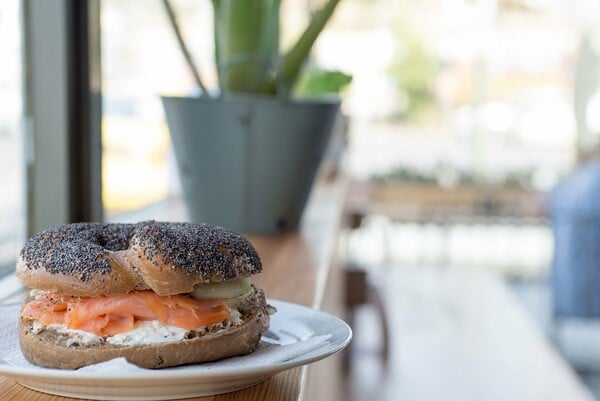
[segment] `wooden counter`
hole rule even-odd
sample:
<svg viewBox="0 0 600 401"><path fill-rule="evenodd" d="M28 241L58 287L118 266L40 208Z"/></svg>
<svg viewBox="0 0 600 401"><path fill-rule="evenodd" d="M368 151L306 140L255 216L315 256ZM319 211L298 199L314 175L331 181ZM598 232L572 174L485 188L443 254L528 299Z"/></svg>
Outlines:
<svg viewBox="0 0 600 401"><path fill-rule="evenodd" d="M345 183L341 181L330 184L322 184L316 187L311 197L300 232L269 236L250 236L251 240L263 260L264 271L252 281L264 289L269 298L283 300L317 308L323 305L326 286L336 284L327 282L336 251L336 243L341 223L342 211L346 188ZM307 366L282 372L263 383L242 391L211 397L197 398L203 400L276 400L286 401L306 399L307 390ZM0 399L4 401L15 400L44 401L62 401L75 399L49 395L27 389L8 379L0 377Z"/></svg>

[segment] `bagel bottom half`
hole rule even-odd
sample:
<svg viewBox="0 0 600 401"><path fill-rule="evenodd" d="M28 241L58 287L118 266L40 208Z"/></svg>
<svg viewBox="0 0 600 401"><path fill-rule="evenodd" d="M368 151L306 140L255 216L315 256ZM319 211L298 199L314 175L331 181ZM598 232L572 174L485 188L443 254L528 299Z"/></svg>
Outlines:
<svg viewBox="0 0 600 401"><path fill-rule="evenodd" d="M21 349L26 359L35 364L46 367L65 369L74 369L120 357L125 357L129 362L144 368L158 368L212 361L228 357L248 354L254 351L258 345L262 333L269 324L269 315L265 309L254 309L244 320L241 325L220 330L213 333L208 333L174 342L157 344L129 346L115 345L105 342L100 344L68 346L68 342L62 334L48 328L38 333L34 328L32 322L22 319L20 323L20 341Z"/></svg>

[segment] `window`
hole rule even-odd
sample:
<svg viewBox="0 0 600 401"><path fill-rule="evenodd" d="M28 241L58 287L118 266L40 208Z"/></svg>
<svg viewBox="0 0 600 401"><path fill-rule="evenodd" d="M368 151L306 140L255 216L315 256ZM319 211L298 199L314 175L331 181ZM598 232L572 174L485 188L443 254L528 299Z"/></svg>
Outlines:
<svg viewBox="0 0 600 401"><path fill-rule="evenodd" d="M7 274L13 270L22 232L24 227L23 208L23 178L21 142L22 138L20 131L22 110L21 81L22 70L21 51L20 0L5 0L0 3L0 56L2 63L0 70L0 122L0 186L1 190L0 203L0 276Z"/></svg>
<svg viewBox="0 0 600 401"><path fill-rule="evenodd" d="M151 2L143 0L120 1L116 0L103 0L101 4L103 99L103 200L106 219L110 220L146 206L178 193L177 175L160 99L160 95L185 95L194 89L194 82L181 55L161 1ZM202 74L214 82L216 78L212 61L212 11L210 2L185 0L173 2L185 39Z"/></svg>

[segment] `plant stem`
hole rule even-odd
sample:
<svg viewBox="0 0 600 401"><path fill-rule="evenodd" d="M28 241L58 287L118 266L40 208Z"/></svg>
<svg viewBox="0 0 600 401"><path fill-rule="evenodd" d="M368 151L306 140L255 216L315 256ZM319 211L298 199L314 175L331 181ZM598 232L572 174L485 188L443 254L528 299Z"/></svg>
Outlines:
<svg viewBox="0 0 600 401"><path fill-rule="evenodd" d="M209 94L206 88L201 79L197 69L189 51L188 50L183 39L180 28L173 9L169 1L170 0L162 0L164 6L167 12L168 18L176 36L178 44L187 63L198 86L204 94L208 95Z"/></svg>
<svg viewBox="0 0 600 401"><path fill-rule="evenodd" d="M221 74L221 43L222 39L220 38L219 27L217 21L220 14L220 0L212 0L213 10L213 24L214 46L214 50L215 64L217 69L219 92L222 93L223 89Z"/></svg>
<svg viewBox="0 0 600 401"><path fill-rule="evenodd" d="M289 92L298 78L300 71L306 60L314 43L333 13L340 0L329 0L324 6L313 15L309 25L297 42L292 48L283 58L281 69L277 78L277 84L281 84L286 91Z"/></svg>

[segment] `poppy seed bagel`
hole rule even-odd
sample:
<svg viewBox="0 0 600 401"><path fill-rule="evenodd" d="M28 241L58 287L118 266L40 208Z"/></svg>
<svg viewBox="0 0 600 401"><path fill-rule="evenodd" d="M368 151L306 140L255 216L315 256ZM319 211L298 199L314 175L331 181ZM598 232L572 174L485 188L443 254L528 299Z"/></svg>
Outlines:
<svg viewBox="0 0 600 401"><path fill-rule="evenodd" d="M147 221L135 224L80 223L57 226L36 234L24 245L17 263L17 276L24 285L31 288L76 296L92 296L120 294L135 290L150 289L162 296L191 292L196 284L219 282L254 275L262 270L261 261L256 251L247 239L234 231L208 224Z"/></svg>

